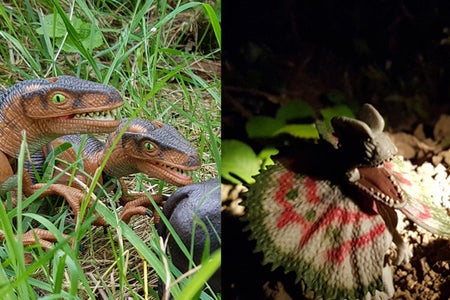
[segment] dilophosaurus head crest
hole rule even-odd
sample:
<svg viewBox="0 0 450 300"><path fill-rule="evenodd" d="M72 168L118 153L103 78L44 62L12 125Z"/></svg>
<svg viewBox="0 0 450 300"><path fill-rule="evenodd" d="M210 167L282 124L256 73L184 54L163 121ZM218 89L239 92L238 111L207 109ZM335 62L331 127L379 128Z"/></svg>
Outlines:
<svg viewBox="0 0 450 300"><path fill-rule="evenodd" d="M331 121L334 131L334 135L338 138L339 142L338 147L350 160L350 164L374 167L390 159L397 153L397 149L390 139L383 131L385 124L384 119L376 109L371 104L364 104L356 120L354 119L342 116L333 118Z"/></svg>

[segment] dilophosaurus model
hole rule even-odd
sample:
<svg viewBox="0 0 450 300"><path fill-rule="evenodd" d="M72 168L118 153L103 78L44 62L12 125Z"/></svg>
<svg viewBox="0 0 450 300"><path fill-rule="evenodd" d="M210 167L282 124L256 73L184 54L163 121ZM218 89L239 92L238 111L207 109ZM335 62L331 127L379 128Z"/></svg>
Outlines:
<svg viewBox="0 0 450 300"><path fill-rule="evenodd" d="M385 254L393 240L397 247L396 263L408 262L411 252L396 229L397 219L395 209L399 209L413 221L433 232L449 237L450 217L433 204L417 174L412 172L406 173L399 158L395 157L397 149L384 132L384 119L371 105L365 104L362 109L359 118L335 117L331 123L338 141L337 145L323 141L304 144L291 150L291 155L279 158L275 164L256 177L256 183L251 186L245 202L246 210L245 220L252 239L256 240L256 250L263 253L264 264L269 263L275 268L282 267L287 272L295 272L297 281L304 281L306 291L313 291L316 298L333 299L345 299L390 298L394 293L392 275L389 264L385 264Z"/></svg>
<svg viewBox="0 0 450 300"><path fill-rule="evenodd" d="M0 182L2 190L9 190L17 169L17 159L19 154L22 137L22 131L26 132L29 153L34 153L52 140L62 135L80 133L109 133L116 129L120 122L116 118L119 109L123 104L122 98L118 91L113 87L69 76L60 76L44 79L36 79L24 81L15 84L0 95L0 136L2 140L0 147ZM82 191L59 184L52 184L43 192L42 196L55 194L63 196L70 203L76 203L85 196ZM24 234L22 238L24 244L40 243L42 247L49 248L56 239L49 231L40 229L33 229ZM24 183L23 192L27 197L42 188L44 184L32 184L28 174L24 171ZM4 235L0 233L0 239L5 239Z"/></svg>
<svg viewBox="0 0 450 300"><path fill-rule="evenodd" d="M151 178L160 179L167 183L178 186L182 186L193 183L190 173L201 166L198 152L174 127L158 121L150 121L138 118L133 119L123 119L115 131L109 134L104 143L90 135L86 139L81 135L73 135L63 136L50 142L43 149L33 154L27 168L33 178L36 170L38 176L42 176L42 168L47 157L52 150L64 143L70 143L72 146L57 156L59 160L58 167L64 170L67 166L76 162L78 157L81 157L83 172L77 171L75 175L78 181L73 181L72 186L82 190L84 188L76 182L80 181L85 185L90 185L90 180L102 164L111 148L111 154L107 160L99 181L100 185L109 178L118 178L122 191L120 202L124 207L120 216L121 220L127 223L134 214L146 214L150 208L155 216L155 222L158 222L157 215L150 201L145 193L130 194L122 177L137 173L142 173ZM71 181L70 170L56 182L66 185ZM160 207L164 202L162 195L155 193L152 197ZM101 217L93 222L94 225L107 226L107 224ZM115 146L112 145L118 137L119 139ZM77 216L79 211L77 210L73 212ZM76 153L81 150L80 154ZM123 130L123 134L119 137Z"/></svg>

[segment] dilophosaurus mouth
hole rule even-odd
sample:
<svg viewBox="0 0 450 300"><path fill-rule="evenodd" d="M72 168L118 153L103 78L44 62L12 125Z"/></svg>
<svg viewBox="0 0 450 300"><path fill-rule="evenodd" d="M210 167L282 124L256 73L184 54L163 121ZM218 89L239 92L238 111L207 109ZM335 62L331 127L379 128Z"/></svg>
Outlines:
<svg viewBox="0 0 450 300"><path fill-rule="evenodd" d="M405 196L403 190L396 181L395 177L386 169L383 167L375 167L371 168L365 167L367 168L358 168L360 178L357 181L353 182L354 185L369 196L393 208L402 208L405 204Z"/></svg>

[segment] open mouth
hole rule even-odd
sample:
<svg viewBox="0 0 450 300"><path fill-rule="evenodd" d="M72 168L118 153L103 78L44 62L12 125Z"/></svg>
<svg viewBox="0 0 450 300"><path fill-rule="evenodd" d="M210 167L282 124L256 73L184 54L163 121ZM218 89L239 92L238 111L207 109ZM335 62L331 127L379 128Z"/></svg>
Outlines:
<svg viewBox="0 0 450 300"><path fill-rule="evenodd" d="M179 167L170 166L165 164L155 163L154 166L164 170L171 175L176 178L184 181L188 180L192 180L191 174L192 176L192 171L179 168Z"/></svg>
<svg viewBox="0 0 450 300"><path fill-rule="evenodd" d="M111 121L116 120L117 117L119 113L119 108L115 108L115 109L104 111L91 112L81 113L69 115L58 117L58 119L64 119L64 120L68 119L89 120L98 120Z"/></svg>
<svg viewBox="0 0 450 300"><path fill-rule="evenodd" d="M361 190L370 196L377 200L382 202L391 207L396 208L402 208L405 204L405 196L403 191L397 183L395 178L386 169L382 168L378 168L359 168L360 179L353 183Z"/></svg>

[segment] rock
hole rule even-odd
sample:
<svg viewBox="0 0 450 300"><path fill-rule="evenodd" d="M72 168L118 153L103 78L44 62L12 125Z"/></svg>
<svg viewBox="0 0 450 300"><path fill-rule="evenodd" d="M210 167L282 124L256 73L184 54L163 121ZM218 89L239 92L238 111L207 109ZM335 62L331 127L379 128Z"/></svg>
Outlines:
<svg viewBox="0 0 450 300"><path fill-rule="evenodd" d="M434 137L437 142L441 141L450 137L450 115L441 115L439 119L435 125L433 132Z"/></svg>

